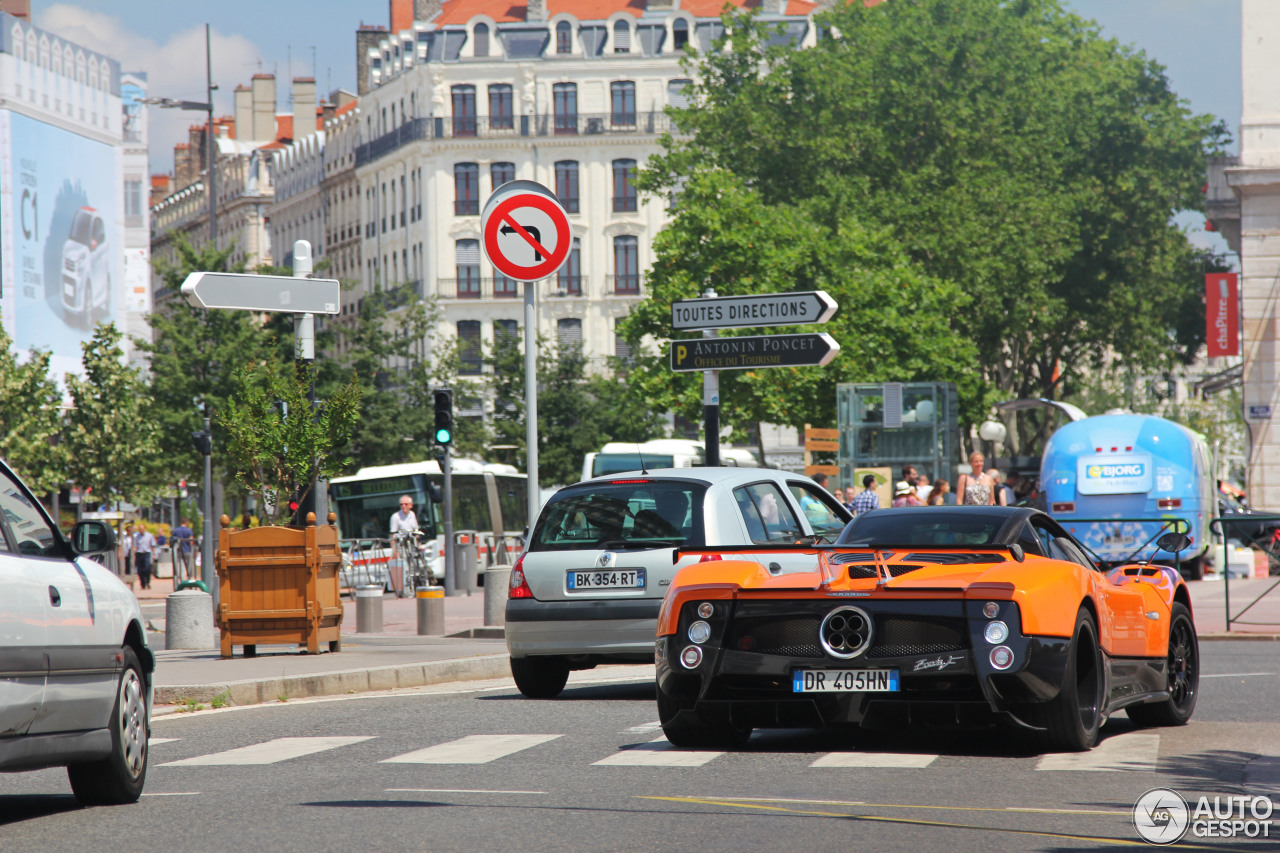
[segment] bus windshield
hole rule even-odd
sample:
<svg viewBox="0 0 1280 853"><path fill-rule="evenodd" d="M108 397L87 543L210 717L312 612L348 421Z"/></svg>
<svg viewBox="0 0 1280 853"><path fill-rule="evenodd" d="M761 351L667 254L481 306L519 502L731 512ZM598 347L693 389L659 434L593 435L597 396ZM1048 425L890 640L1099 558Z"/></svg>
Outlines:
<svg viewBox="0 0 1280 853"><path fill-rule="evenodd" d="M434 538L436 534L435 511L427 496L425 475L418 474L369 480L364 482L335 484L331 487L338 524L344 538L389 539L389 525L391 516L399 511L399 498L406 494L412 498L419 527L428 537Z"/></svg>
<svg viewBox="0 0 1280 853"><path fill-rule="evenodd" d="M624 472L646 469L662 469L674 467L674 456L670 454L663 455L646 453L642 455L638 453L614 453L606 454L602 453L597 455L593 462L591 475L595 477Z"/></svg>

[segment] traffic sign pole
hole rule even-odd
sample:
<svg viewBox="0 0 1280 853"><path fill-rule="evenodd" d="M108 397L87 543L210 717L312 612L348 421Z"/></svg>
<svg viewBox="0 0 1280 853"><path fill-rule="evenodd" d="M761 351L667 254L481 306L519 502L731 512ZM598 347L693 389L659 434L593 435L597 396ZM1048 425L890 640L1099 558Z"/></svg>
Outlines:
<svg viewBox="0 0 1280 853"><path fill-rule="evenodd" d="M525 337L526 437L527 510L526 547L530 538L540 505L538 442L537 382L536 359L537 315L537 282L526 282L525 287Z"/></svg>
<svg viewBox="0 0 1280 853"><path fill-rule="evenodd" d="M709 467L720 467L720 439L719 370L705 370L703 374L705 453L705 464ZM704 297L711 299L717 298L714 289L709 288L704 291ZM714 338L718 336L715 329L703 331L704 338Z"/></svg>

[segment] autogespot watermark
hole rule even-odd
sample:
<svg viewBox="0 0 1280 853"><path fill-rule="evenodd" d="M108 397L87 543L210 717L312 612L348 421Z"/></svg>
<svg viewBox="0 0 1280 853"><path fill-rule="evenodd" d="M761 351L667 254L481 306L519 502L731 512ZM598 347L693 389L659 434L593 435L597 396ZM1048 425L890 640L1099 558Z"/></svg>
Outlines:
<svg viewBox="0 0 1280 853"><path fill-rule="evenodd" d="M1176 843L1189 834L1196 839L1270 838L1273 803L1268 796L1226 795L1200 796L1193 807L1176 791L1166 788L1155 788L1144 793L1133 807L1133 823L1140 837L1151 844L1164 845Z"/></svg>

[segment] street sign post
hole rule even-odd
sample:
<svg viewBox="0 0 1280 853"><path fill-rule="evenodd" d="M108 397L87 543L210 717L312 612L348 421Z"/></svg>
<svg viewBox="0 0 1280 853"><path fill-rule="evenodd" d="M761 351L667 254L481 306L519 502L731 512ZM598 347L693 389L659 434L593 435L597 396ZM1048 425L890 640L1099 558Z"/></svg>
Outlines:
<svg viewBox="0 0 1280 853"><path fill-rule="evenodd" d="M340 311L340 286L338 280L210 272L192 272L182 284L182 292L193 306L208 309L224 309L303 314L324 314L337 315Z"/></svg>
<svg viewBox="0 0 1280 853"><path fill-rule="evenodd" d="M568 258L572 245L572 229L566 212L550 189L534 181L516 180L502 185L491 195L481 214L481 242L485 255L498 273L525 283L525 346L527 503L530 530L541 506L538 477L537 388L536 359L537 320L536 282L555 274Z"/></svg>
<svg viewBox="0 0 1280 853"><path fill-rule="evenodd" d="M839 352L841 346L827 333L809 333L805 334L705 338L672 341L670 348L670 366L673 371L726 370L797 366L820 366L828 364Z"/></svg>
<svg viewBox="0 0 1280 853"><path fill-rule="evenodd" d="M797 292L676 300L672 305L672 322L674 330L783 326L826 323L836 312L838 305L825 291L803 291Z"/></svg>

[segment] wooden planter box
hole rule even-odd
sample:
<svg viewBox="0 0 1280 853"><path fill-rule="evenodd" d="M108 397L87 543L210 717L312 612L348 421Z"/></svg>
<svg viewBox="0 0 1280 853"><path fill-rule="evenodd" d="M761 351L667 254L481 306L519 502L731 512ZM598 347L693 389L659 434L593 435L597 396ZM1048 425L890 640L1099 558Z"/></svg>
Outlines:
<svg viewBox="0 0 1280 853"><path fill-rule="evenodd" d="M256 655L258 644L303 644L309 653L319 653L321 644L327 642L330 652L340 651L340 626L343 615L339 581L341 557L335 514L330 513L328 525L316 526L314 514L309 514L304 528L271 526L239 530L231 530L228 516L222 515L216 560L219 588L218 626L221 632L221 657L232 658L234 645L243 646L246 658Z"/></svg>

